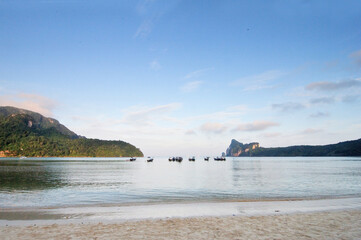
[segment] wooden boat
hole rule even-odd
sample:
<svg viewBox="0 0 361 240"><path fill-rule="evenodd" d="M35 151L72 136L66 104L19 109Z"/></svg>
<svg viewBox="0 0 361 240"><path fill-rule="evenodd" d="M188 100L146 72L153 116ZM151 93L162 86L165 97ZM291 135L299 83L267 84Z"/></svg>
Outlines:
<svg viewBox="0 0 361 240"><path fill-rule="evenodd" d="M183 158L181 157L169 157L169 159L167 160L171 161L182 162Z"/></svg>
<svg viewBox="0 0 361 240"><path fill-rule="evenodd" d="M215 157L214 160L217 161L226 161L226 158L224 157Z"/></svg>

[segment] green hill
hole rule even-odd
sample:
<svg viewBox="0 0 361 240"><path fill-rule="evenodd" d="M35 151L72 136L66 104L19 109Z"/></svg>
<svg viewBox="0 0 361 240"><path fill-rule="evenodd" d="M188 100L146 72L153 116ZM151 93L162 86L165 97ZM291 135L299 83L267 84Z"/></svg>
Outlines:
<svg viewBox="0 0 361 240"><path fill-rule="evenodd" d="M259 147L258 143L243 144L233 139L226 153L227 156L232 156L236 157L241 156L361 156L361 139L349 141L341 142L336 144L332 144L319 146L310 146L306 145L296 146L283 147L271 148L267 148Z"/></svg>
<svg viewBox="0 0 361 240"><path fill-rule="evenodd" d="M48 156L59 157L63 156L84 157L111 157L134 156L143 156L143 154L139 149L128 143L121 141L109 141L94 139L89 139L79 136L54 119L45 117L40 114L31 111L10 107L0 107L0 156L16 156L41 157Z"/></svg>

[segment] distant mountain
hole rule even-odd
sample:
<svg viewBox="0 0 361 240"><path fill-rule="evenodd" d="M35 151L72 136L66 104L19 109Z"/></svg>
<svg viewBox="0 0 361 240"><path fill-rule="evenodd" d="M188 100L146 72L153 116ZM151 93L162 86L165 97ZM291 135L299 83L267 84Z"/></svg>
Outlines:
<svg viewBox="0 0 361 240"><path fill-rule="evenodd" d="M2 118L3 119L10 116L15 117L13 116L21 115L25 116L26 115L30 116L31 118L27 124L32 125L37 128L46 129L52 128L56 129L59 133L63 134L72 138L79 138L79 136L61 124L56 119L50 118L45 117L38 113L23 109L16 108L14 107L7 106L5 107L0 107L0 119Z"/></svg>
<svg viewBox="0 0 361 240"><path fill-rule="evenodd" d="M280 147L274 148L266 148L260 147L258 143L243 144L233 139L231 143L226 152L226 156L232 156L236 157L241 156L361 156L361 139L349 141L342 142L335 144L316 146L303 145L299 146Z"/></svg>
<svg viewBox="0 0 361 240"><path fill-rule="evenodd" d="M45 117L38 113L22 109L11 107L0 107L0 157L13 156L36 156L40 157L45 156L63 156L86 157L110 157L133 156L143 156L142 152L131 144L121 141L109 141L94 139L89 139L80 136L71 131L55 119Z"/></svg>

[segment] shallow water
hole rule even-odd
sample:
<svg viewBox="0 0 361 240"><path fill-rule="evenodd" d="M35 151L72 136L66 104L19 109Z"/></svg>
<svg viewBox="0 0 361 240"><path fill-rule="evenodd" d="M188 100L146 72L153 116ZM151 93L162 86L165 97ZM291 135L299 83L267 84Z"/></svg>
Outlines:
<svg viewBox="0 0 361 240"><path fill-rule="evenodd" d="M147 163L145 158L139 158L134 162L130 162L123 158L54 158L0 159L0 207L5 208L38 207L51 207L102 204L122 204L139 202L143 203L154 202L159 203L166 202L209 201L230 199L241 200L253 199L316 198L329 198L345 196L352 197L361 197L361 158L341 157L331 157L253 158L229 158L224 162L218 162L211 159L208 163L199 157L195 162L190 162L185 158L182 163L170 162L164 157L156 157L152 163Z"/></svg>

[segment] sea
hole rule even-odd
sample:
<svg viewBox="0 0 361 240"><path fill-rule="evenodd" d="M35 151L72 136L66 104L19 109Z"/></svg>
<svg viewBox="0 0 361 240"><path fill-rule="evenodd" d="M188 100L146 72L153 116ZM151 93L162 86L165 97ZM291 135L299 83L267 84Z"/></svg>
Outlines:
<svg viewBox="0 0 361 240"><path fill-rule="evenodd" d="M245 157L239 158L227 157L226 161L215 161L211 157L209 161L204 161L203 157L197 157L193 163L186 156L182 162L169 162L167 157L154 157L154 162L147 162L145 157L131 161L127 158L0 158L0 208L5 209L42 208L111 205L120 205L170 203L237 201L312 199L361 198L361 157Z"/></svg>

